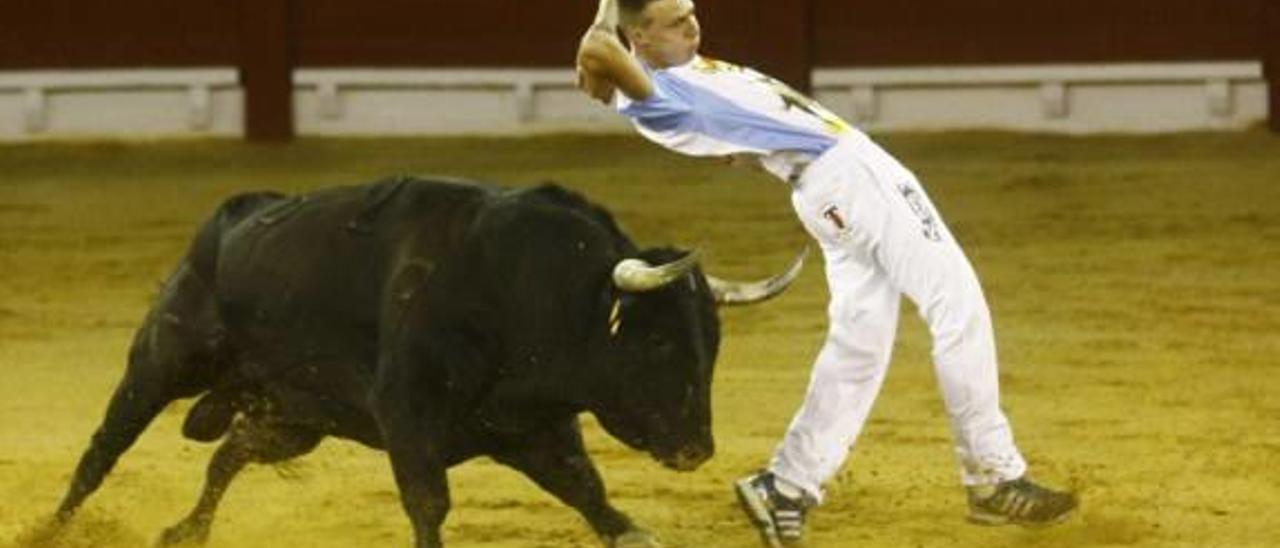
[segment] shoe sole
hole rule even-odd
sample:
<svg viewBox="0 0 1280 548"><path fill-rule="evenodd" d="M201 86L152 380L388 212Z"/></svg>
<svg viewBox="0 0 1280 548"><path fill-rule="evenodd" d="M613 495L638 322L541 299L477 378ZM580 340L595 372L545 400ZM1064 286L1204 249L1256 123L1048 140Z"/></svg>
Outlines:
<svg viewBox="0 0 1280 548"><path fill-rule="evenodd" d="M783 548L783 544L778 536L767 509L760 500L751 484L751 478L744 478L735 482L735 492L742 508L759 532L764 544L770 548Z"/></svg>
<svg viewBox="0 0 1280 548"><path fill-rule="evenodd" d="M966 519L971 523L982 526L994 527L1008 525L1016 525L1027 528L1040 528L1047 527L1062 523L1071 517L1075 513L1076 509L1072 508L1050 520L1041 522L1019 520L1015 520L1003 515L997 514L969 514Z"/></svg>

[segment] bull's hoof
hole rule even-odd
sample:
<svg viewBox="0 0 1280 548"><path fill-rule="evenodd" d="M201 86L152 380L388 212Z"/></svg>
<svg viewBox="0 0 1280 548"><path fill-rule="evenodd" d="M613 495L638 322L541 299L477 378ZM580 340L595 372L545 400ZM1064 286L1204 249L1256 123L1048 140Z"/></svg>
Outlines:
<svg viewBox="0 0 1280 548"><path fill-rule="evenodd" d="M205 544L209 535L209 525L185 520L176 525L167 528L156 542L156 547L183 546L197 546Z"/></svg>
<svg viewBox="0 0 1280 548"><path fill-rule="evenodd" d="M662 548L662 544L658 541L656 537L647 531L640 529L631 529L607 541L606 545L610 548Z"/></svg>

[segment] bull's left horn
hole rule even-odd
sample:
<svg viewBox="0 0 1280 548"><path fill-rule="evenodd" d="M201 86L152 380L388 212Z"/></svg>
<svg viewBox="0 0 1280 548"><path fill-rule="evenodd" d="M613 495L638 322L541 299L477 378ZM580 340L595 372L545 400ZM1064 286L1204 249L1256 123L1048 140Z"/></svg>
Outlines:
<svg viewBox="0 0 1280 548"><path fill-rule="evenodd" d="M724 305L742 305L758 303L769 299L785 291L798 275L802 269L804 261L809 251L807 246L793 261L786 271L779 275L765 280L753 282L738 282L719 279L709 275L706 278L717 303Z"/></svg>
<svg viewBox="0 0 1280 548"><path fill-rule="evenodd" d="M672 262L660 265L654 266L643 260L634 258L624 259L618 262L615 267L612 275L615 286L624 291L635 292L647 292L663 287L684 276L694 268L698 261L698 253L696 250L688 253L682 258Z"/></svg>

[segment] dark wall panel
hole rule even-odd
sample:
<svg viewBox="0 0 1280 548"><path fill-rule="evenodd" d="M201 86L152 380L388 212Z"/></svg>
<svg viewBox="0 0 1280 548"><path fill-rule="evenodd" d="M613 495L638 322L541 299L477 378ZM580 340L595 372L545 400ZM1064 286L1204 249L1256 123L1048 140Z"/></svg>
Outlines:
<svg viewBox="0 0 1280 548"><path fill-rule="evenodd" d="M594 2L589 0L399 0L384 0L357 2L349 0L295 0L298 63L303 66L474 66L478 67L541 66L569 66L572 62L578 39L589 24L595 12Z"/></svg>
<svg viewBox="0 0 1280 548"><path fill-rule="evenodd" d="M808 89L811 71L812 38L810 29L813 22L808 2L743 2L739 0L703 0L697 3L699 18L703 31L703 52L707 55L758 69L800 89Z"/></svg>
<svg viewBox="0 0 1280 548"><path fill-rule="evenodd" d="M815 63L821 66L951 65L971 64L1215 60L1257 59L1263 35L1261 16L1266 0L1027 0L1017 2L1002 0L937 0L930 2L887 2L867 0L815 0Z"/></svg>
<svg viewBox="0 0 1280 548"><path fill-rule="evenodd" d="M303 66L324 67L342 66L535 67L571 67L580 36L589 25L596 11L596 0L383 0L376 2L354 2L350 0L295 0L298 63ZM784 2L747 3L739 0L701 0L697 7L704 31L704 48L709 54L795 76L807 70L796 70L808 49L807 12Z"/></svg>
<svg viewBox="0 0 1280 548"><path fill-rule="evenodd" d="M238 2L211 0L3 0L0 4L0 69L97 68L152 66L192 66L235 65L238 59Z"/></svg>
<svg viewBox="0 0 1280 548"><path fill-rule="evenodd" d="M707 53L782 73L789 70L774 57L792 62L810 57L817 65L881 66L888 65L1244 59L1258 59L1264 38L1261 22L1265 0L937 0L930 2L889 2L866 0L823 0L749 3L738 0L703 0L699 3ZM291 0L296 35L295 58L303 66L567 66L578 38L594 13L595 0ZM253 17L254 3L219 0L5 0L0 35L0 68L175 66L234 64L240 59L240 5Z"/></svg>
<svg viewBox="0 0 1280 548"><path fill-rule="evenodd" d="M0 0L0 70L87 68L240 66L257 110L268 113L286 108L291 67L570 67L579 37L594 15L596 0ZM881 0L794 0L786 1L700 0L706 54L759 68L803 90L813 66L868 66L1151 61L1264 60L1271 82L1280 81L1280 0L946 0L885 2ZM277 116L255 136L286 137L287 116ZM1272 124L1280 128L1280 85L1271 86Z"/></svg>
<svg viewBox="0 0 1280 548"><path fill-rule="evenodd" d="M762 10L758 5L748 5L740 0L701 0L697 5L698 18L703 32L703 52L710 56L733 62L750 64L754 62L754 52L761 49L758 42L762 33L762 22L759 14Z"/></svg>

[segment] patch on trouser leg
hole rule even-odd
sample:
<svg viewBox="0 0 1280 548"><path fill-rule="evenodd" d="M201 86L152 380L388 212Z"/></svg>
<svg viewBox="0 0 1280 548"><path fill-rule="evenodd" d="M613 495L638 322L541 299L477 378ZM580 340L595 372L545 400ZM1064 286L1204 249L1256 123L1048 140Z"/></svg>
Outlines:
<svg viewBox="0 0 1280 548"><path fill-rule="evenodd" d="M839 206L833 203L828 203L821 208L821 217L830 227L834 229L833 233L836 240L842 240L846 239L851 229L851 226L846 216Z"/></svg>
<svg viewBox="0 0 1280 548"><path fill-rule="evenodd" d="M936 242L941 241L940 223L937 216L924 200L920 191L909 184L899 184L897 188L911 210L920 220L922 227L922 234L928 239Z"/></svg>
<svg viewBox="0 0 1280 548"><path fill-rule="evenodd" d="M837 206L832 204L825 207L822 213L823 217L833 224L838 231L842 231L846 230L847 225Z"/></svg>

